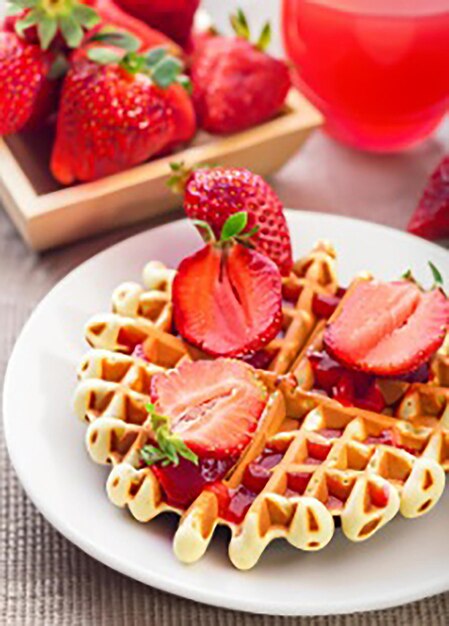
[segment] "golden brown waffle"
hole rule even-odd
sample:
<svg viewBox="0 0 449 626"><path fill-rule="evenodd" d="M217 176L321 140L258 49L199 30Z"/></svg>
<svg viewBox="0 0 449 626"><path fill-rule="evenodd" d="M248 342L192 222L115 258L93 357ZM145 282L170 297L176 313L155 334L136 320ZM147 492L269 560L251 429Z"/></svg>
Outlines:
<svg viewBox="0 0 449 626"><path fill-rule="evenodd" d="M294 275L288 279L300 293L296 305L286 316L285 333L274 347L270 371L257 371L269 391L269 400L252 442L223 482L227 494L234 498L245 491L245 469L273 449L279 458L271 468L269 480L260 491L249 496L249 509L238 522L223 510L216 492L205 489L186 511L176 510L182 516L174 541L175 553L184 562L195 561L203 555L218 524L225 524L231 529L229 552L232 563L242 569L252 567L273 538L282 537L301 550L322 549L333 537L336 516L340 519L343 533L354 542L367 539L400 511L405 517L414 517L428 512L441 496L445 480L443 468L449 470L449 391L427 385L405 385L403 399L395 408L395 417L344 407L322 395L299 388L291 374L278 376L293 364L297 374L303 371L304 350L319 338L323 324L313 316L312 299L315 292L334 293L337 287L334 265L336 255L318 245L311 255L296 265ZM78 416L90 423L86 435L86 444L93 461L113 464L107 483L107 492L112 502L121 507L127 506L136 519L145 523L164 511L175 510L165 502L163 492L151 468L142 466L139 452L151 435L146 406L152 376L163 369L175 367L181 360L201 358L201 353L170 333L171 323L170 287L174 272L152 263L146 270L146 291L134 284L118 288L113 297L113 314L98 316L86 326L86 337L95 349L86 355L79 368L80 381L75 396L75 409ZM131 354L144 339L151 343L151 363Z"/></svg>

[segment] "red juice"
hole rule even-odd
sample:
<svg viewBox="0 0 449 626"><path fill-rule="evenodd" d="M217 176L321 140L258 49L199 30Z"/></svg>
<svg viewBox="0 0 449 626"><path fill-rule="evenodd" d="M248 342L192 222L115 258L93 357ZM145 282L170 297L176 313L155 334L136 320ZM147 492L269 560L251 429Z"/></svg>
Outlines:
<svg viewBox="0 0 449 626"><path fill-rule="evenodd" d="M415 144L430 134L442 119L449 105L449 0L283 0L283 31L285 47L297 70L296 79L299 87L325 115L328 131L332 136L359 148L377 151L395 151Z"/></svg>

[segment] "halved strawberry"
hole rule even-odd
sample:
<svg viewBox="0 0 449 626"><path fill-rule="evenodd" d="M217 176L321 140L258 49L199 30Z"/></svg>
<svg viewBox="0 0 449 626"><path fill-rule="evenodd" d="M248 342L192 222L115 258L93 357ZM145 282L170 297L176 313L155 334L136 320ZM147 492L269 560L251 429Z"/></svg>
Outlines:
<svg viewBox="0 0 449 626"><path fill-rule="evenodd" d="M186 340L213 356L240 356L259 350L275 337L280 329L282 316L282 284L280 272L272 260L253 249L235 243L223 248L211 243L183 261L179 267L173 286L174 319L177 330Z"/></svg>
<svg viewBox="0 0 449 626"><path fill-rule="evenodd" d="M353 291L349 293L335 319L327 326L324 336L325 347L334 358L346 366L381 376L398 376L414 370L428 359L442 345L449 323L449 303L442 291L438 289L424 293L416 284L409 282L382 283L375 281L359 283Z"/></svg>
<svg viewBox="0 0 449 626"><path fill-rule="evenodd" d="M249 442L265 406L267 398L266 389L250 366L240 361L228 359L218 359L214 361L184 362L177 368L161 374L157 374L152 378L151 396L158 413L169 417L172 432L180 436L188 447L202 459L210 457L218 459L235 458Z"/></svg>

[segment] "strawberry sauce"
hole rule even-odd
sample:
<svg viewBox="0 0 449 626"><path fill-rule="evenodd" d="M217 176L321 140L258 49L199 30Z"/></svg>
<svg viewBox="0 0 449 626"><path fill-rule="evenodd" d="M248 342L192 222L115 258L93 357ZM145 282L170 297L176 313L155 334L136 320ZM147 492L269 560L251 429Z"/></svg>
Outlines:
<svg viewBox="0 0 449 626"><path fill-rule="evenodd" d="M178 508L185 509L194 501L207 485L211 485L223 479L233 465L235 465L237 459L233 456L225 459L204 458L200 460L198 466L184 459L180 459L179 465L163 467L159 464L153 466L153 470L160 482L164 494L164 498L168 505Z"/></svg>
<svg viewBox="0 0 449 626"><path fill-rule="evenodd" d="M246 466L241 483L236 489L229 489L222 483L218 482L206 487L217 495L219 506L219 513L222 518L232 523L238 524L242 522L248 510L257 496L265 487L272 474L270 470L274 468L283 458L283 454L271 448L266 447L257 458Z"/></svg>
<svg viewBox="0 0 449 626"><path fill-rule="evenodd" d="M314 295L312 304L313 312L318 318L329 319L335 311L339 304L342 298L346 292L346 288L339 287L334 295L320 294L316 294Z"/></svg>
<svg viewBox="0 0 449 626"><path fill-rule="evenodd" d="M378 412L382 412L385 407L385 402L374 376L346 368L330 357L326 351L312 352L308 357L312 367L315 379L315 388L325 391L329 397L338 401L344 406L356 406L363 409Z"/></svg>

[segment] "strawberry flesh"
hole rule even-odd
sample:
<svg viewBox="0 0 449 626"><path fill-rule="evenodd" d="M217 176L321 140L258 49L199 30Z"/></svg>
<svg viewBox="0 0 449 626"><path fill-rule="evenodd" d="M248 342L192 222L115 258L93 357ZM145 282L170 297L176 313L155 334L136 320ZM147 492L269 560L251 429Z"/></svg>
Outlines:
<svg viewBox="0 0 449 626"><path fill-rule="evenodd" d="M430 178L418 205L408 225L408 231L414 234L431 240L444 238L449 236L449 156L446 156L437 167Z"/></svg>
<svg viewBox="0 0 449 626"><path fill-rule="evenodd" d="M356 369L379 376L399 376L415 370L429 359L443 343L449 322L449 302L441 291L422 292L415 284L406 282L386 283L367 281L357 285L344 302L336 319L327 326L324 336L324 342L327 352L335 359L347 367Z"/></svg>
<svg viewBox="0 0 449 626"><path fill-rule="evenodd" d="M258 226L258 232L250 239L255 248L269 257L276 263L282 275L288 275L292 267L292 250L290 236L281 201L270 186L262 177L242 168L201 168L193 171L186 183L184 201L184 208L188 218L205 221L210 225L217 239L219 239L224 223L234 212L245 211L248 216L246 231Z"/></svg>
<svg viewBox="0 0 449 626"><path fill-rule="evenodd" d="M267 401L266 390L251 367L236 360L218 359L214 361L183 362L178 368L153 376L151 386L151 396L158 412L170 418L172 431L181 437L186 444L199 458L198 466L182 458L179 465L164 466L157 464L153 469L159 480L168 503L179 508L187 508L206 486L215 484L226 476L252 438Z"/></svg>
<svg viewBox="0 0 449 626"><path fill-rule="evenodd" d="M223 459L238 455L246 446L250 440L265 406L267 398L266 390L251 367L237 360L219 359L213 361L184 362L177 368L152 377L151 396L158 412L170 418L172 430L200 457Z"/></svg>
<svg viewBox="0 0 449 626"><path fill-rule="evenodd" d="M321 389L326 392L328 396L338 401L344 406L356 406L363 409L381 413L385 407L385 401L374 376L363 372L347 369L324 352L312 352L308 356L314 375L314 388Z"/></svg>
<svg viewBox="0 0 449 626"><path fill-rule="evenodd" d="M255 250L247 248L239 244L235 244L223 251L210 244L181 262L173 286L173 300L175 325L180 334L189 342L214 356L242 356L259 350L275 337L281 327L282 315L282 292L281 277L277 268L272 261Z"/></svg>

